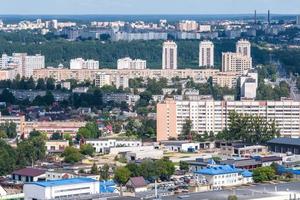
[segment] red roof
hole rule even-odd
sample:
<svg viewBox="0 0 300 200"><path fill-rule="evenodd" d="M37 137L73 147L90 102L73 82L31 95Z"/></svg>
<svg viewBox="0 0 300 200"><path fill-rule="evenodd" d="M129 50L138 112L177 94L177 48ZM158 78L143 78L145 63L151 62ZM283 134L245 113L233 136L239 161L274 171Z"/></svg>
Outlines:
<svg viewBox="0 0 300 200"><path fill-rule="evenodd" d="M12 174L23 176L28 176L32 177L39 176L45 173L47 171L45 170L34 168L22 168L24 169L20 169L13 172Z"/></svg>

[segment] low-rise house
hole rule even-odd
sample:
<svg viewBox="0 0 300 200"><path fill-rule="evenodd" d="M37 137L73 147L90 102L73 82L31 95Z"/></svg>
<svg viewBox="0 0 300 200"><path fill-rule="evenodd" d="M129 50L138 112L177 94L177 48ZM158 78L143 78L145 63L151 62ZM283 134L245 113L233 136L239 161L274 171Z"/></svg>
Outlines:
<svg viewBox="0 0 300 200"><path fill-rule="evenodd" d="M181 152L193 152L198 151L200 147L199 148L199 143L197 143L186 141L161 141L161 145L170 151Z"/></svg>
<svg viewBox="0 0 300 200"><path fill-rule="evenodd" d="M142 142L139 140L125 140L107 139L88 139L90 140L86 140L86 144L91 144L97 153L109 153L111 148L116 147L138 147L142 146Z"/></svg>
<svg viewBox="0 0 300 200"><path fill-rule="evenodd" d="M227 159L229 160L224 160L220 161L220 164L223 165L233 165L237 168L244 169L254 169L258 167L261 167L262 166L261 162L254 159Z"/></svg>
<svg viewBox="0 0 300 200"><path fill-rule="evenodd" d="M202 169L194 172L200 182L210 185L212 189L239 185L243 184L252 183L253 181L251 172L237 168L231 165L215 165L217 166L213 166Z"/></svg>
<svg viewBox="0 0 300 200"><path fill-rule="evenodd" d="M52 199L58 199L63 198L72 199L76 198L91 199L93 195L95 199L99 193L99 188L100 190L99 182L93 179L87 178L75 178L73 179L64 179L49 181L26 183L23 188L24 193L25 197L24 200L41 199L45 200Z"/></svg>
<svg viewBox="0 0 300 200"><path fill-rule="evenodd" d="M65 148L69 146L69 141L65 140L49 140L45 142L46 150L47 153L62 153L65 149Z"/></svg>
<svg viewBox="0 0 300 200"><path fill-rule="evenodd" d="M126 184L126 187L128 191L136 193L141 192L147 191L147 184L145 180L142 176L138 177L131 177Z"/></svg>
<svg viewBox="0 0 300 200"><path fill-rule="evenodd" d="M194 161L187 161L187 162L189 166L189 171L193 172L196 171L206 168L209 166L213 166L217 165L216 162L211 158L207 159L199 158L198 158Z"/></svg>
<svg viewBox="0 0 300 200"><path fill-rule="evenodd" d="M52 180L66 179L75 178L91 178L97 180L99 180L100 177L101 176L88 173L77 173L72 170L56 169L49 169L46 173L46 179L47 181Z"/></svg>
<svg viewBox="0 0 300 200"><path fill-rule="evenodd" d="M159 159L163 158L163 150L155 149L155 147L153 146L142 146L138 147L119 147L111 148L111 150L110 154L113 155L117 155L124 158L129 162L145 159Z"/></svg>
<svg viewBox="0 0 300 200"><path fill-rule="evenodd" d="M282 163L282 157L276 156L258 156L254 157L255 160L260 161L262 166L269 166L273 163L275 163L281 165Z"/></svg>
<svg viewBox="0 0 300 200"><path fill-rule="evenodd" d="M267 148L266 146L258 145L252 145L241 143L232 143L232 144L224 146L221 146L221 151L222 155L229 156L229 157L233 156L240 157L250 157L253 155L257 155L266 154L267 152Z"/></svg>
<svg viewBox="0 0 300 200"><path fill-rule="evenodd" d="M15 181L20 181L25 183L28 182L34 182L44 180L46 179L46 170L35 168L24 168L22 169L17 170L11 173L11 179Z"/></svg>
<svg viewBox="0 0 300 200"><path fill-rule="evenodd" d="M275 138L267 142L269 150L276 153L288 153L295 154L299 155L300 153L300 138L285 138L281 137L283 138Z"/></svg>

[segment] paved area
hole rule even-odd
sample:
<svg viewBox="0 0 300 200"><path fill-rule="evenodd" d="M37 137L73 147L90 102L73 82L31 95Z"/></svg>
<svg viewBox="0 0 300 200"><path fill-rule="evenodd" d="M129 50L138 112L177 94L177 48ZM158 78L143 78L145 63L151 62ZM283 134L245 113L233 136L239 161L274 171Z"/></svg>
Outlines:
<svg viewBox="0 0 300 200"><path fill-rule="evenodd" d="M268 197L272 199L282 195L285 197L282 199L289 199L289 196L294 197L295 194L297 198L300 198L300 182L293 183L289 183L271 184L260 184L248 186L237 187L230 190L214 191L195 193L187 194L183 194L161 198L164 200L182 199L195 200L226 200L228 196L233 194L237 196L239 200L246 200L264 198Z"/></svg>

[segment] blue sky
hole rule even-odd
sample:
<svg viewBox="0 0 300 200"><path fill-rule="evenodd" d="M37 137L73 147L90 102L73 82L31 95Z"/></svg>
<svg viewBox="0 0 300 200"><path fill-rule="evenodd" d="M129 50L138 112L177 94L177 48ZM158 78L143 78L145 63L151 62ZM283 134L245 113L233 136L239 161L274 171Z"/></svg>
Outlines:
<svg viewBox="0 0 300 200"><path fill-rule="evenodd" d="M0 14L234 14L251 13L256 9L260 13L266 13L266 10L270 9L272 13L283 14L295 14L300 13L300 0L0 0Z"/></svg>

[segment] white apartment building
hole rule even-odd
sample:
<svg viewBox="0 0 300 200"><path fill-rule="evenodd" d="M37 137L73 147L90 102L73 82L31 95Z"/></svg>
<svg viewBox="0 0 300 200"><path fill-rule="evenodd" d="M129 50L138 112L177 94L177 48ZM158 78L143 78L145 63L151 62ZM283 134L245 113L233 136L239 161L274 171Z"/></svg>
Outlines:
<svg viewBox="0 0 300 200"><path fill-rule="evenodd" d="M243 56L243 55L239 53L225 52L226 53L222 53L222 71L225 72L239 72L237 73L242 74L246 71L252 68L252 59L251 57Z"/></svg>
<svg viewBox="0 0 300 200"><path fill-rule="evenodd" d="M262 117L269 121L275 121L277 127L280 131L281 135L287 137L300 137L300 101L295 101L283 99L280 101L255 101L251 100L235 101L215 101L211 99L195 101L183 100L182 101L170 99L166 99L165 101L157 104L157 141L168 140L170 137L175 138L181 133L186 120L192 120L192 130L203 134L205 131L217 133L226 128L229 122L229 116L230 112L235 111L242 114L257 115Z"/></svg>
<svg viewBox="0 0 300 200"><path fill-rule="evenodd" d="M192 20L183 20L179 22L178 25L178 29L181 31L194 31L198 29L198 23L196 21Z"/></svg>
<svg viewBox="0 0 300 200"><path fill-rule="evenodd" d="M239 53L249 58L251 57L251 43L247 40L242 40L244 39L240 40L236 43L236 53Z"/></svg>
<svg viewBox="0 0 300 200"><path fill-rule="evenodd" d="M253 182L252 174L250 171L236 168L234 166L228 165L215 165L202 169L201 169L195 172L194 173L198 180L198 181L209 185L214 189L219 189L223 187L234 186L251 183Z"/></svg>
<svg viewBox="0 0 300 200"><path fill-rule="evenodd" d="M82 58L74 58L76 59L71 59L70 62L70 69L89 69L93 70L94 69L99 69L99 61L93 60L91 59L85 60Z"/></svg>
<svg viewBox="0 0 300 200"><path fill-rule="evenodd" d="M211 32L211 25L201 25L200 23L199 28L199 32Z"/></svg>
<svg viewBox="0 0 300 200"><path fill-rule="evenodd" d="M103 73L96 73L95 78L95 86L100 87L102 87L106 85L111 85L111 76L109 74Z"/></svg>
<svg viewBox="0 0 300 200"><path fill-rule="evenodd" d="M33 76L33 70L37 69L41 69L45 68L45 57L39 54L37 54L33 56L25 56L25 61L23 71L22 73L24 75L22 76L29 77Z"/></svg>
<svg viewBox="0 0 300 200"><path fill-rule="evenodd" d="M129 88L129 80L127 76L126 76L118 75L120 76L115 76L115 78L113 82L113 83L116 87L117 88L121 88L119 87L125 88Z"/></svg>
<svg viewBox="0 0 300 200"><path fill-rule="evenodd" d="M247 75L243 76L240 77L240 85L241 97L244 98L251 98L255 99L256 97L256 93L258 85L258 73L254 71L249 71Z"/></svg>
<svg viewBox="0 0 300 200"><path fill-rule="evenodd" d="M20 76L29 77L33 75L33 71L37 69L41 69L45 68L45 57L39 54L34 55L30 56L25 53L13 53L11 57L6 54L2 54L2 56L0 60L1 69L12 68L16 70L16 74L19 74Z"/></svg>
<svg viewBox="0 0 300 200"><path fill-rule="evenodd" d="M202 67L210 67L214 66L214 44L210 41L201 41L199 45L199 66Z"/></svg>
<svg viewBox="0 0 300 200"><path fill-rule="evenodd" d="M120 59L118 59L117 64L117 69L135 69L137 70L142 69L146 69L146 60L136 59L134 60L128 57Z"/></svg>
<svg viewBox="0 0 300 200"><path fill-rule="evenodd" d="M24 199L26 200L41 199L45 200L56 199L60 199L64 198L69 199L81 198L88 199L92 199L92 195L96 195L99 194L99 181L89 178L73 178L69 179L65 179L46 181L26 183L23 188L24 195Z"/></svg>
<svg viewBox="0 0 300 200"><path fill-rule="evenodd" d="M117 147L138 147L142 146L142 142L138 140L134 141L135 140L130 141L129 139L128 141L122 140L110 139L106 140L94 139L88 139L90 140L86 140L86 144L91 144L95 150L95 152L100 153L108 153L110 152L110 148Z"/></svg>
<svg viewBox="0 0 300 200"><path fill-rule="evenodd" d="M162 61L162 69L173 69L171 70L177 69L177 46L175 42L171 41L167 41L163 43Z"/></svg>

